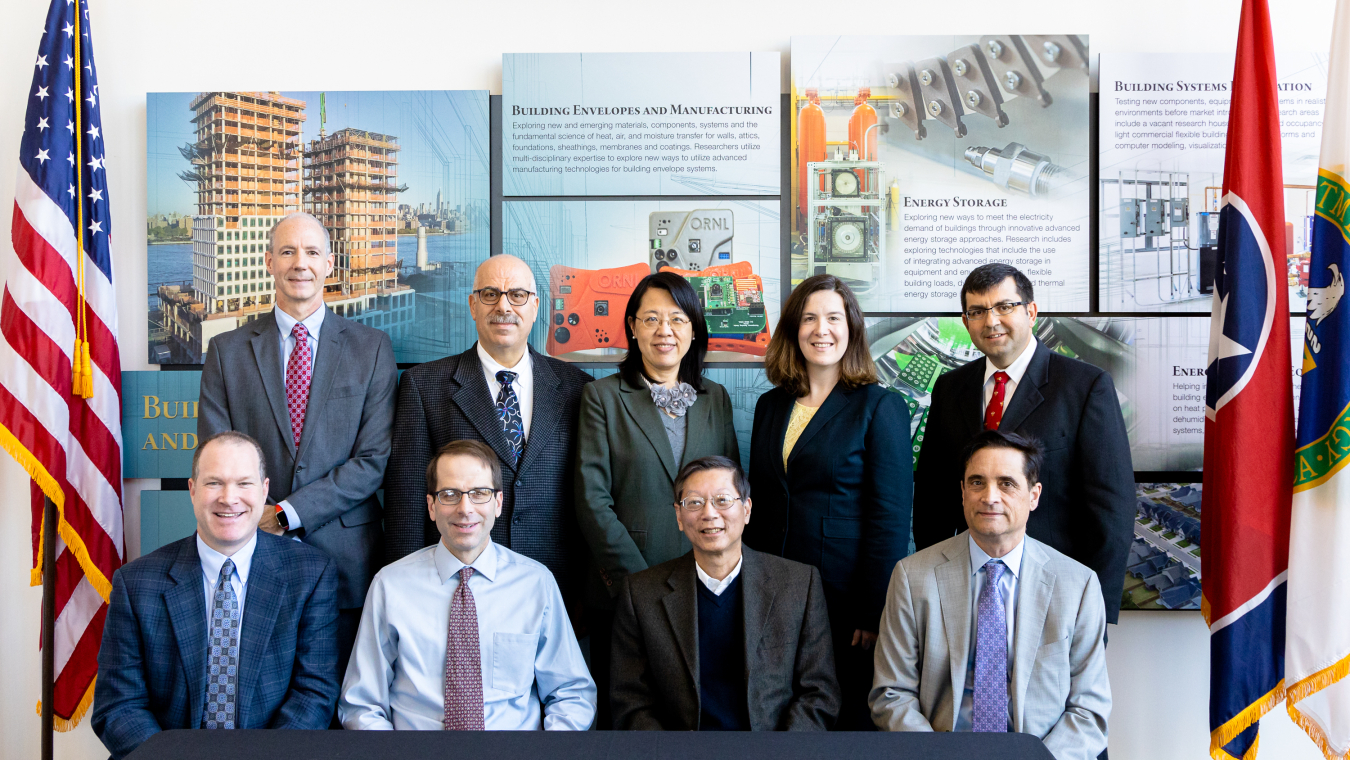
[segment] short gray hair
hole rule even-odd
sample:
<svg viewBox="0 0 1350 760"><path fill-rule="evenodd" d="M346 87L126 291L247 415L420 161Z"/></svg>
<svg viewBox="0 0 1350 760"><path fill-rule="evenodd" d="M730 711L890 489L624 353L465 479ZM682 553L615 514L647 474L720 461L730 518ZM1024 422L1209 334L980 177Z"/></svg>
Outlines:
<svg viewBox="0 0 1350 760"><path fill-rule="evenodd" d="M199 474L199 462L206 447L214 442L231 443L238 445L250 445L258 456L260 482L266 480L266 465L263 451L258 441L246 434L235 430L226 430L210 436L201 442L194 453L191 466L191 478L195 481Z"/></svg>
<svg viewBox="0 0 1350 760"><path fill-rule="evenodd" d="M289 220L302 217L313 221L322 232L325 254L332 254L331 239L328 230L315 216L306 212L297 211L285 215L274 223L267 233L267 242L266 252L275 253L273 249L273 240L276 229Z"/></svg>

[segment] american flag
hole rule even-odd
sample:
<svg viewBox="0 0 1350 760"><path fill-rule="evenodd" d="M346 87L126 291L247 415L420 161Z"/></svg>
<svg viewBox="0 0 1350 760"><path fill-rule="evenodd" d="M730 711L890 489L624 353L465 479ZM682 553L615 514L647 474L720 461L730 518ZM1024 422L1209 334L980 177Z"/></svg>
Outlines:
<svg viewBox="0 0 1350 760"><path fill-rule="evenodd" d="M110 248L110 219L98 85L85 0L52 0L35 62L22 137L12 228L13 248L0 309L0 443L33 477L33 585L41 583L41 536L43 495L50 497L60 510L56 565L56 623L54 640L56 672L53 706L58 730L72 729L91 704L111 577L124 560L121 469L120 372Z"/></svg>

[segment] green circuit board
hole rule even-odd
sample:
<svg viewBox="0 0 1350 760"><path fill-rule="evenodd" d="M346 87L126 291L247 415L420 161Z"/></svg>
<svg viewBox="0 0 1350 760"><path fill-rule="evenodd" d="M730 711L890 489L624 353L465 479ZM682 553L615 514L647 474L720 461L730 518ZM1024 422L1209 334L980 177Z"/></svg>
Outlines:
<svg viewBox="0 0 1350 760"><path fill-rule="evenodd" d="M735 278L727 276L687 277L704 307L706 322L710 334L714 336L755 336L767 327L767 316L763 302L763 293L759 290L738 292L735 288Z"/></svg>

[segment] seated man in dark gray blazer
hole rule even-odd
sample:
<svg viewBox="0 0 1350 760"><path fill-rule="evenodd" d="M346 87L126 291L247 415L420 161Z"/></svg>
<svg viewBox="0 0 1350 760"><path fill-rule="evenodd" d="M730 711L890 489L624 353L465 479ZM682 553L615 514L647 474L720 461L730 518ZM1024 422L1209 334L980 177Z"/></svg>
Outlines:
<svg viewBox="0 0 1350 760"><path fill-rule="evenodd" d="M194 535L167 545L122 567L114 575L99 659L91 726L115 759L119 760L155 733L171 729L328 728L333 713L339 686L335 637L337 564L318 549L257 530L265 505L268 483L260 446L245 434L226 432L205 440L194 454L189 490L198 528Z"/></svg>
<svg viewBox="0 0 1350 760"><path fill-rule="evenodd" d="M1039 506L1041 444L1013 433L986 429L966 446L961 491L968 530L901 560L892 573L875 655L875 677L869 700L874 723L891 731L1025 732L1041 739L1057 760L1093 760L1106 748L1111 696L1105 657L1105 606L1097 576L1089 568L1027 535L1028 515Z"/></svg>
<svg viewBox="0 0 1350 760"><path fill-rule="evenodd" d="M751 511L749 483L738 464L723 456L709 456L687 463L676 476L674 519L693 547L691 553L627 577L619 593L613 632L611 690L614 728L636 730L827 730L836 719L841 701L835 674L831 636L821 580L817 568L742 547L741 537Z"/></svg>

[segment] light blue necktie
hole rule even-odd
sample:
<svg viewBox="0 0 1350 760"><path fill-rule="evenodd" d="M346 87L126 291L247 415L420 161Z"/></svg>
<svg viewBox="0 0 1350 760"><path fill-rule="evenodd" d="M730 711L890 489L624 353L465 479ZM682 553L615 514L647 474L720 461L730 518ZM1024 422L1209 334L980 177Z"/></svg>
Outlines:
<svg viewBox="0 0 1350 760"><path fill-rule="evenodd" d="M973 732L1006 732L1008 721L1007 668L1007 624L1005 604L999 588L999 580L1007 567L999 560L994 559L983 565L987 578L978 600L974 687L973 692Z"/></svg>
<svg viewBox="0 0 1350 760"><path fill-rule="evenodd" d="M209 638L207 690L201 726L208 729L234 729L236 725L236 711L239 651L239 633L241 618L240 603L229 580L235 569L232 560L226 559L222 567L214 595Z"/></svg>

